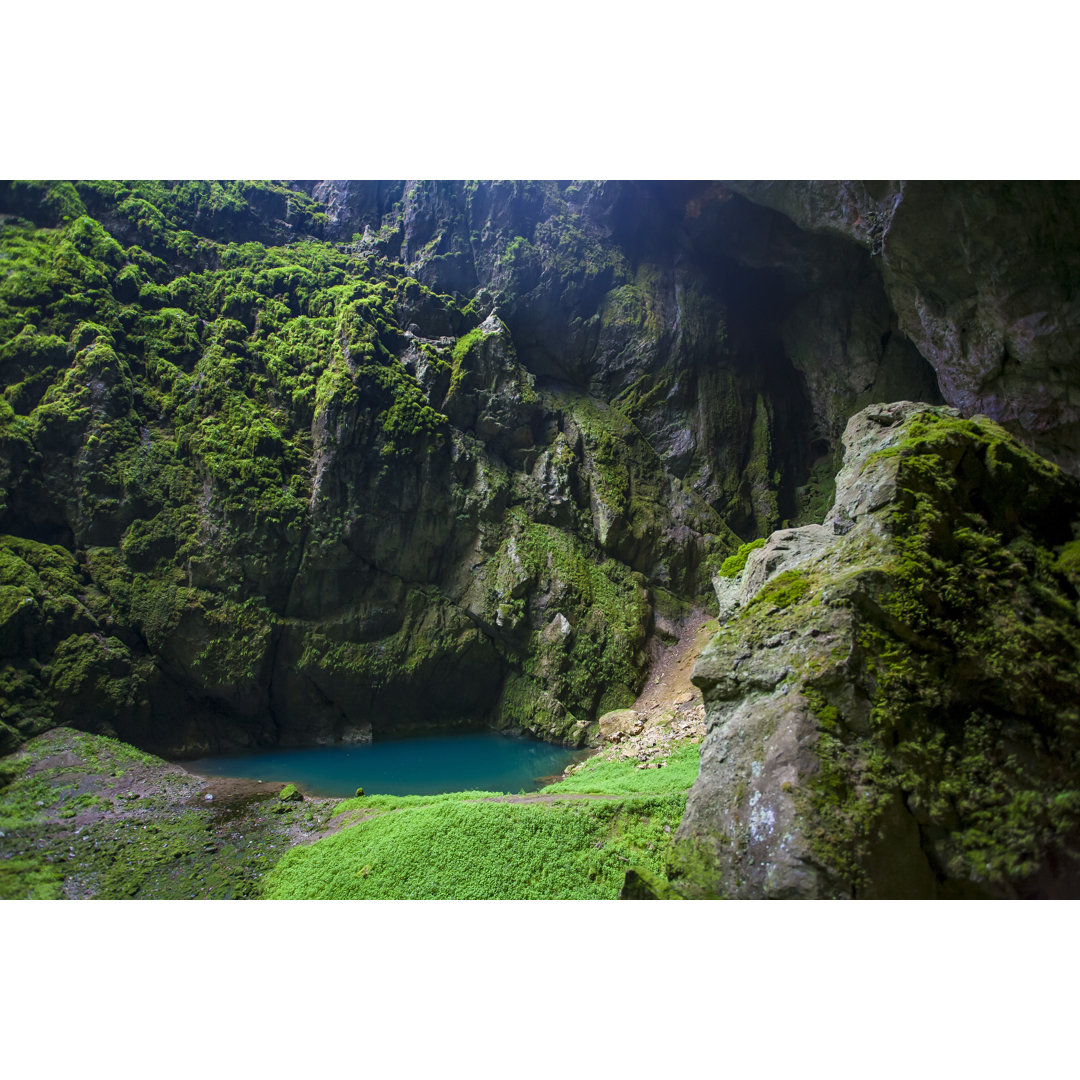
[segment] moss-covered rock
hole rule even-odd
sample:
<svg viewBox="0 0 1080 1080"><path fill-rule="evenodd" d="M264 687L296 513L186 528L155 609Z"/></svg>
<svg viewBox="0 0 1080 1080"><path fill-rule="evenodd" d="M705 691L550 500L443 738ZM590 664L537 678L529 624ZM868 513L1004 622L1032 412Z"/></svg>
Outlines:
<svg viewBox="0 0 1080 1080"><path fill-rule="evenodd" d="M265 873L293 843L310 841L323 830L339 800L314 799L282 802L256 782L227 782L214 799L205 799L207 780L110 738L59 727L29 740L17 753L0 761L0 899L129 899L238 899L258 896Z"/></svg>
<svg viewBox="0 0 1080 1080"><path fill-rule="evenodd" d="M702 655L693 677L704 693L710 720L700 771L676 845L678 887L687 895L927 897L1067 896L1076 894L1080 799L1076 781L1080 747L1080 622L1075 581L1059 566L1080 516L1080 485L986 419L962 420L951 410L904 403L868 408L851 419L844 437L847 450L828 526L776 533L749 557L741 581L741 605Z"/></svg>

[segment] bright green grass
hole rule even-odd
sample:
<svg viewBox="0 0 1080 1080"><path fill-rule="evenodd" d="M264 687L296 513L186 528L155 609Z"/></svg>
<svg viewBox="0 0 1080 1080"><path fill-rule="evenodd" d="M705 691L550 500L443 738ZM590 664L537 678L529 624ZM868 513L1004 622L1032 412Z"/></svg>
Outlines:
<svg viewBox="0 0 1080 1080"><path fill-rule="evenodd" d="M698 745L684 745L672 752L664 769L638 770L635 762L592 759L573 777L544 788L544 793L616 795L622 798L542 803L502 803L479 801L493 793L463 792L428 796L370 796L343 801L338 813L375 812L377 816L309 846L293 848L266 878L265 896L278 899L614 899L618 894L630 865L664 880L663 857L685 808L686 793L698 774Z"/></svg>
<svg viewBox="0 0 1080 1080"><path fill-rule="evenodd" d="M631 864L662 876L662 854L684 811L685 794L637 798L624 801L580 801L551 804L480 803L457 794L387 812L311 845L290 850L266 877L265 896L282 899L615 899Z"/></svg>
<svg viewBox="0 0 1080 1080"><path fill-rule="evenodd" d="M543 788L542 793L648 794L653 795L687 791L694 782L699 772L699 745L685 743L670 755L664 768L638 770L636 760L605 761L599 758L588 759L581 770L567 779Z"/></svg>
<svg viewBox="0 0 1080 1080"><path fill-rule="evenodd" d="M498 796L503 793L488 791L465 791L428 795L412 795L398 796L383 794L376 794L350 799L343 800L338 806L335 816L354 810L397 810L466 799L479 799Z"/></svg>

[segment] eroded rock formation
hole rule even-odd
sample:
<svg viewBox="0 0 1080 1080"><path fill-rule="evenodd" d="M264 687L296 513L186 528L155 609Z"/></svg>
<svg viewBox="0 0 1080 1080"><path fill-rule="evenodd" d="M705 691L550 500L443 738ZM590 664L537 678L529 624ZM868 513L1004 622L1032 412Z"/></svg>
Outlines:
<svg viewBox="0 0 1080 1080"><path fill-rule="evenodd" d="M729 185L749 198L783 213L803 230L849 238L874 255L900 332L934 368L943 399L966 415L985 414L1073 474L1080 472L1080 397L1076 392L1075 365L1080 333L1080 185L1075 182L750 182Z"/></svg>

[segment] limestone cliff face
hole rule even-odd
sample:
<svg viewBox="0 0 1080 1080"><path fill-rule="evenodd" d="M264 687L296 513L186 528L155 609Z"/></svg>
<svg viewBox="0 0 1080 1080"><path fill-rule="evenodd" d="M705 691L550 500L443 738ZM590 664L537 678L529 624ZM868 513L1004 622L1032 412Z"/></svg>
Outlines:
<svg viewBox="0 0 1080 1080"><path fill-rule="evenodd" d="M425 233L445 208L439 187L412 186L400 242L408 268L382 254L398 218L391 212L384 235L353 247L322 242L341 204L330 199L327 210L282 185L7 185L1 359L7 391L0 420L4 581L3 741L7 746L61 719L173 754L231 745L347 740L464 724L510 727L579 744L588 738L598 711L628 703L640 683L654 602L676 605L708 588L709 567L736 542L724 514L666 465L628 410L574 382L541 381L527 366L493 296L460 275L452 294L425 268L450 265ZM543 250L573 249L563 280L553 271L534 303L554 310L575 290L593 294L588 259L613 260L617 255L570 223L547 223ZM775 518L777 486L765 400L754 390L738 455L755 452L761 463L753 492L727 491L741 516ZM497 213L506 247L523 248L529 198ZM498 304L528 312L534 302L506 288ZM492 240L487 261L494 267L507 253Z"/></svg>
<svg viewBox="0 0 1080 1080"><path fill-rule="evenodd" d="M848 238L873 255L901 332L935 369L943 399L966 415L986 414L1072 473L1080 472L1080 402L1075 385L1076 340L1080 323L1080 184L1073 182L746 182L727 185L753 200L782 213L804 230Z"/></svg>
<svg viewBox="0 0 1080 1080"><path fill-rule="evenodd" d="M701 768L677 837L676 878L685 896L770 897L1025 897L1075 895L1079 881L1080 799L1074 787L1080 740L1080 626L1077 566L1080 484L1026 449L986 417L964 422L954 410L904 402L867 407L848 422L835 502L823 525L777 531L746 560L726 622L700 658L693 675L706 700L708 729Z"/></svg>
<svg viewBox="0 0 1080 1080"><path fill-rule="evenodd" d="M522 364L538 378L579 387L627 412L674 475L717 509L740 535L759 535L802 510L796 492L816 462L832 478L844 424L854 410L874 400L904 396L940 402L933 370L899 328L872 256L846 239L816 235L716 184L631 182L527 183L325 181L303 185L330 206L329 234L340 240L355 239L405 263L420 281L439 291L491 295L513 336Z"/></svg>

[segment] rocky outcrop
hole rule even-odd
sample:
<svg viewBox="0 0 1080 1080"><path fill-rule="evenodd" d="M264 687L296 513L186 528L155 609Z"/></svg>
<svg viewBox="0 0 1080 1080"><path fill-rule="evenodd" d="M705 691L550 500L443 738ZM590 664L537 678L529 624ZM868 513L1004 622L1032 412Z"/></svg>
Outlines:
<svg viewBox="0 0 1080 1080"><path fill-rule="evenodd" d="M1080 308L1077 292L1080 269L1080 186L1074 182L801 182L731 183L728 187L787 216L802 229L851 239L875 258L899 330L934 368L944 400L967 416L978 413L990 416L1044 455L1074 473L1080 472L1080 397L1076 395L1074 371Z"/></svg>
<svg viewBox="0 0 1080 1080"><path fill-rule="evenodd" d="M635 709L613 710L600 717L598 724L600 737L606 742L618 742L628 737L640 734L644 724L644 720Z"/></svg>
<svg viewBox="0 0 1080 1080"><path fill-rule="evenodd" d="M1074 766L1080 746L1080 627L1075 530L1080 523L1080 484L1024 448L986 417L963 421L955 410L902 402L868 407L849 421L835 501L825 525L778 531L746 558L732 615L703 652L693 675L705 698L708 723L699 779L691 792L673 860L676 886L684 896L767 897L999 897L1076 895L1080 808Z"/></svg>

